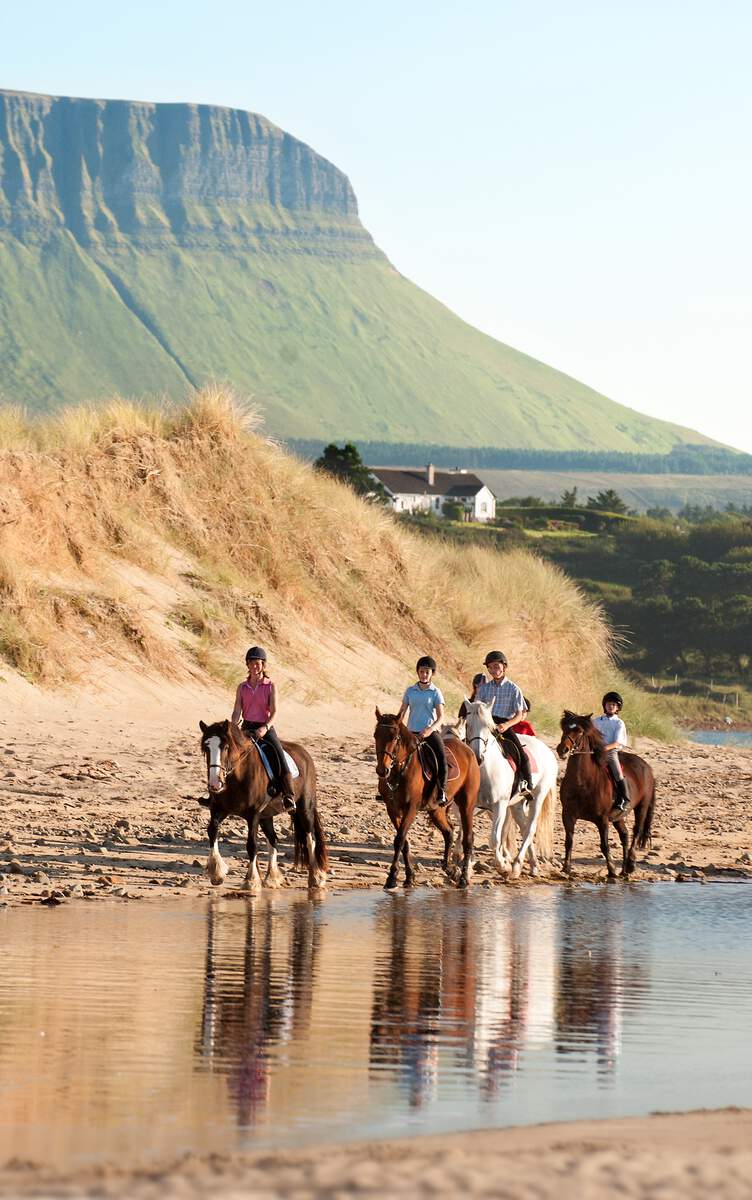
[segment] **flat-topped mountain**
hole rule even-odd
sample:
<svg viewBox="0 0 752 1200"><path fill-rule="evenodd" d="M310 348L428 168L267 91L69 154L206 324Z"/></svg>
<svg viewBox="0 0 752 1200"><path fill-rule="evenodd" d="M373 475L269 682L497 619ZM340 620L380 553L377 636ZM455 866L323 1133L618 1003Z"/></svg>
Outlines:
<svg viewBox="0 0 752 1200"><path fill-rule="evenodd" d="M269 430L279 436L553 448L668 449L677 442L710 440L694 432L646 417L609 400L569 377L478 332L399 274L377 247L358 219L356 199L347 177L319 154L259 115L214 106L80 99L0 91L0 398L41 411L74 401L158 393L177 397L209 380L226 380L259 402Z"/></svg>

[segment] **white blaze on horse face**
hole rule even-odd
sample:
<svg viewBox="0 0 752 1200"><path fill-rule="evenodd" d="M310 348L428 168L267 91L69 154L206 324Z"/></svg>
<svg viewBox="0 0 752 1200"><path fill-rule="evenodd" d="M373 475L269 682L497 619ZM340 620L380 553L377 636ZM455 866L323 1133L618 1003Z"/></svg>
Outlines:
<svg viewBox="0 0 752 1200"><path fill-rule="evenodd" d="M222 786L221 769L221 739L217 736L206 739L205 746L208 759L208 787L210 791L217 792L221 790Z"/></svg>

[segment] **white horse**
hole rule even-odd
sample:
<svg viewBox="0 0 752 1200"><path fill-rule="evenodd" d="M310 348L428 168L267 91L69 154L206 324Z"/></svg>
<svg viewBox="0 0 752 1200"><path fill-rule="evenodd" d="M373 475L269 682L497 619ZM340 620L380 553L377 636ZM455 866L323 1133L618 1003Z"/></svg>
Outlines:
<svg viewBox="0 0 752 1200"><path fill-rule="evenodd" d="M492 847L499 872L505 877L519 878L527 854L530 860L532 874L537 875L538 861L534 841L542 858L550 858L553 852L553 825L557 775L557 761L553 752L537 737L522 734L518 736L523 746L530 746L536 765L532 775L533 790L511 797L515 773L494 735L495 726L492 716L492 707L480 701L465 700L466 722L465 739L475 753L481 770L481 778L477 808L490 810L492 817ZM519 828L522 839L519 849L513 858L512 817Z"/></svg>

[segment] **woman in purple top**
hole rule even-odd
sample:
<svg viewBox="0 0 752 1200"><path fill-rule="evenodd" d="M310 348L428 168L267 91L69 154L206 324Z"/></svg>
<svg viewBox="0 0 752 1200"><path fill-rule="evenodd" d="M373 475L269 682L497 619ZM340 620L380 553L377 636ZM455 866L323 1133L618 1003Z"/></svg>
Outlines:
<svg viewBox="0 0 752 1200"><path fill-rule="evenodd" d="M279 777L285 809L294 808L294 789L282 745L272 725L276 710L276 686L268 677L266 671L267 654L260 646L253 646L246 652L247 679L238 686L232 716L232 723L241 725L244 733L258 741L263 741L272 746L277 756L279 764Z"/></svg>

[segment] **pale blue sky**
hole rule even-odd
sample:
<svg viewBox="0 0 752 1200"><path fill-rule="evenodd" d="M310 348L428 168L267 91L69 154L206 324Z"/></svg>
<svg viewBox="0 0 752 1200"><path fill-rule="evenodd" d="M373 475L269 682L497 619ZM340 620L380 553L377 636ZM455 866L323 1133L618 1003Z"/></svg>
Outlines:
<svg viewBox="0 0 752 1200"><path fill-rule="evenodd" d="M67 94L227 104L262 113L327 156L348 174L358 195L362 219L396 267L472 323L633 407L686 424L752 452L752 391L749 360L752 325L752 159L750 155L752 7L747 1L529 0L453 4L383 0L373 7L329 0L258 5L251 1L110 4L107 0L40 0L0 11L0 87Z"/></svg>

